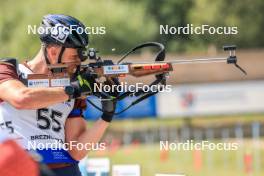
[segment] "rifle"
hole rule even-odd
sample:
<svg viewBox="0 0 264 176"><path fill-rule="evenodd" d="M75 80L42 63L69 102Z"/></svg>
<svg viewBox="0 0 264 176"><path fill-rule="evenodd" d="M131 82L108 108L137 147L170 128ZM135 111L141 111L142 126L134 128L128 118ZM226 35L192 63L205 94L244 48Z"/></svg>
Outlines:
<svg viewBox="0 0 264 176"><path fill-rule="evenodd" d="M155 75L155 80L150 83L149 86L160 85L158 89L150 91L138 90L127 91L114 96L114 98L111 94L104 92L91 92L90 95L93 95L99 98L103 101L107 99L111 99L114 101L120 101L128 97L137 97L131 104L119 112L114 114L119 114L149 97L159 92L163 89L166 84L166 80L170 72L173 72L173 64L186 64L201 63L224 62L228 64L232 64L242 72L246 75L246 71L237 64L236 49L236 45L229 45L223 47L224 51L228 51L229 53L228 57L210 58L189 59L179 60L171 60L165 61L165 48L163 44L156 42L149 42L138 45L126 53L115 63L111 60L105 60L97 56L97 52L94 48L90 48L86 51L83 51L82 55L91 61L87 64L83 62L79 67L79 73L86 74L90 79L93 84L102 84L101 78L105 78L104 82L109 82L113 85L120 85L118 78L130 75L137 78L148 75ZM154 47L159 49L155 57L154 62L123 62L127 57L134 52L143 48L147 48L150 47ZM53 74L48 76L50 81L49 85L53 84L52 83L52 79L57 78L64 79L65 84L69 84L70 82L66 77L67 75L65 70L67 69L68 65L66 64L58 64L56 65L50 65L49 67ZM97 109L103 112L103 110L92 102L91 100L87 98L88 102ZM40 79L42 75L29 75L29 79Z"/></svg>

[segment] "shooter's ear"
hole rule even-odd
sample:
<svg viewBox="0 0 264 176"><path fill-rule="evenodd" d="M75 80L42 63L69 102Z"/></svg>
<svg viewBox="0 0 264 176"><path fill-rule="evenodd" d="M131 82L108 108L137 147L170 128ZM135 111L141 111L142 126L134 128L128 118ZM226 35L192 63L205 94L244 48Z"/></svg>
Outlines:
<svg viewBox="0 0 264 176"><path fill-rule="evenodd" d="M59 56L60 50L61 47L59 46L53 45L51 45L47 47L47 55L49 59L51 64L55 64L58 63L58 60L57 60Z"/></svg>

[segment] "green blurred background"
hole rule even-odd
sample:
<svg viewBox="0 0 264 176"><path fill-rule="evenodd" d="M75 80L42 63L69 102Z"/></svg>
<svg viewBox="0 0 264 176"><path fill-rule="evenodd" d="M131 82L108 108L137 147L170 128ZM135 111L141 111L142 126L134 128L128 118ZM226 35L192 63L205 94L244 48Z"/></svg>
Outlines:
<svg viewBox="0 0 264 176"><path fill-rule="evenodd" d="M43 15L51 13L59 13L71 15L81 20L88 26L106 26L106 35L90 35L91 40L90 45L99 49L102 53L109 54L119 54L141 42L146 41L158 41L164 43L167 47L167 51L180 52L206 50L208 45L221 45L227 43L236 43L241 48L259 48L264 46L264 37L263 33L264 23L264 13L263 15L264 3L262 0L235 0L231 1L227 0L216 0L212 1L208 0L147 0L143 1L135 0L99 0L95 1L89 0L77 0L73 1L49 0L44 1L36 0L19 1L11 0L1 0L0 13L0 50L1 56L15 56L21 58L32 57L37 51L39 47L39 41L37 36L32 34L28 35L27 30L28 25L39 25ZM159 35L159 25L180 26L186 26L187 23L197 25L206 24L214 26L237 26L239 30L239 35ZM110 49L116 48L115 53Z"/></svg>

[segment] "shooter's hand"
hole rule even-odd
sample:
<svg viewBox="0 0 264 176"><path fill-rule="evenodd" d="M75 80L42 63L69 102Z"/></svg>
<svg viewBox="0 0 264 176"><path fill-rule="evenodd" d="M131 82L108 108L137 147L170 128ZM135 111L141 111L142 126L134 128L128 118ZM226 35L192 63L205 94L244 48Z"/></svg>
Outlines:
<svg viewBox="0 0 264 176"><path fill-rule="evenodd" d="M91 75L85 74L79 74L76 78L76 80L71 82L71 85L65 87L65 91L70 97L70 98L74 99L83 96L92 95L93 93L93 92L95 81Z"/></svg>
<svg viewBox="0 0 264 176"><path fill-rule="evenodd" d="M101 117L104 121L109 122L111 122L113 118L115 112L116 106L117 101L116 100L117 95L118 97L118 92L113 85L117 85L120 84L118 79L117 78L113 78L111 79L107 79L109 80L105 81L105 85L109 85L113 87L112 88L111 91L106 93L107 95L102 97L102 99L101 101L103 113Z"/></svg>

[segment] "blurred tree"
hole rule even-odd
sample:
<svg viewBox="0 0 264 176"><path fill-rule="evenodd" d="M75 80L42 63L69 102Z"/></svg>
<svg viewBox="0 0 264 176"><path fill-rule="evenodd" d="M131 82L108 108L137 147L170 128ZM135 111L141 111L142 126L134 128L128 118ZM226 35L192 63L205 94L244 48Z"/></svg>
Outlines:
<svg viewBox="0 0 264 176"><path fill-rule="evenodd" d="M233 43L237 44L241 48L249 48L264 47L264 37L263 33L264 25L264 13L262 12L264 8L264 0L244 0L243 2L239 0L231 0L233 1L225 0L217 0L213 1L207 0L197 0L194 5L189 16L189 20L198 25L204 24L208 24L214 26L234 26L238 27L238 35L198 35L192 36L193 41L199 41L205 45L212 44L222 45L228 43Z"/></svg>
<svg viewBox="0 0 264 176"><path fill-rule="evenodd" d="M44 1L28 0L27 2L11 0L1 0L0 13L0 49L1 57L8 56L23 58L34 55L38 51L40 43L37 35L32 34L28 34L28 25L39 25L43 15L51 13L59 13L71 15L83 21L87 26L92 27L96 30L96 27L105 27L105 35L97 35L99 34L90 35L90 46L97 48L101 53L108 54L119 54L140 42L152 39L155 32L155 21L147 16L142 6L116 0L107 1L101 0L94 1L90 0L62 1L58 0L48 1ZM113 53L112 48L115 48L115 53Z"/></svg>
<svg viewBox="0 0 264 176"><path fill-rule="evenodd" d="M38 51L40 43L38 37L32 34L28 34L28 25L39 25L43 15L50 13L61 13L71 15L81 20L89 27L105 27L106 35L90 35L90 46L96 48L104 54L119 54L141 42L146 41L158 41L164 43L167 47L167 51L188 51L204 49L213 44L219 46L226 43L234 43L243 48L255 48L264 46L264 37L263 33L264 25L264 0L244 0L243 2L239 0L217 0L213 1L207 0L147 0L143 1L137 0L108 0L110 1L100 0L95 1L89 0L61 1L60 0L46 1L27 0L27 2L11 0L0 0L0 57L11 56L22 58L31 57ZM159 30L160 25L177 26L185 27L188 23L196 25L207 24L214 26L238 26L239 35L206 35L166 34L160 35ZM115 48L114 53L111 48Z"/></svg>
<svg viewBox="0 0 264 176"><path fill-rule="evenodd" d="M146 8L146 11L156 20L157 24L156 28L159 28L161 24L163 26L167 25L170 27L175 26L173 27L182 26L186 26L187 23L189 23L188 19L188 15L193 4L193 0L156 0L154 1L150 0L146 0L144 1L138 1L138 3L142 3ZM170 51L184 51L190 39L188 35L180 34L181 35L169 34L163 34L161 35L159 30L158 30L155 36L154 40L156 40L165 44Z"/></svg>

